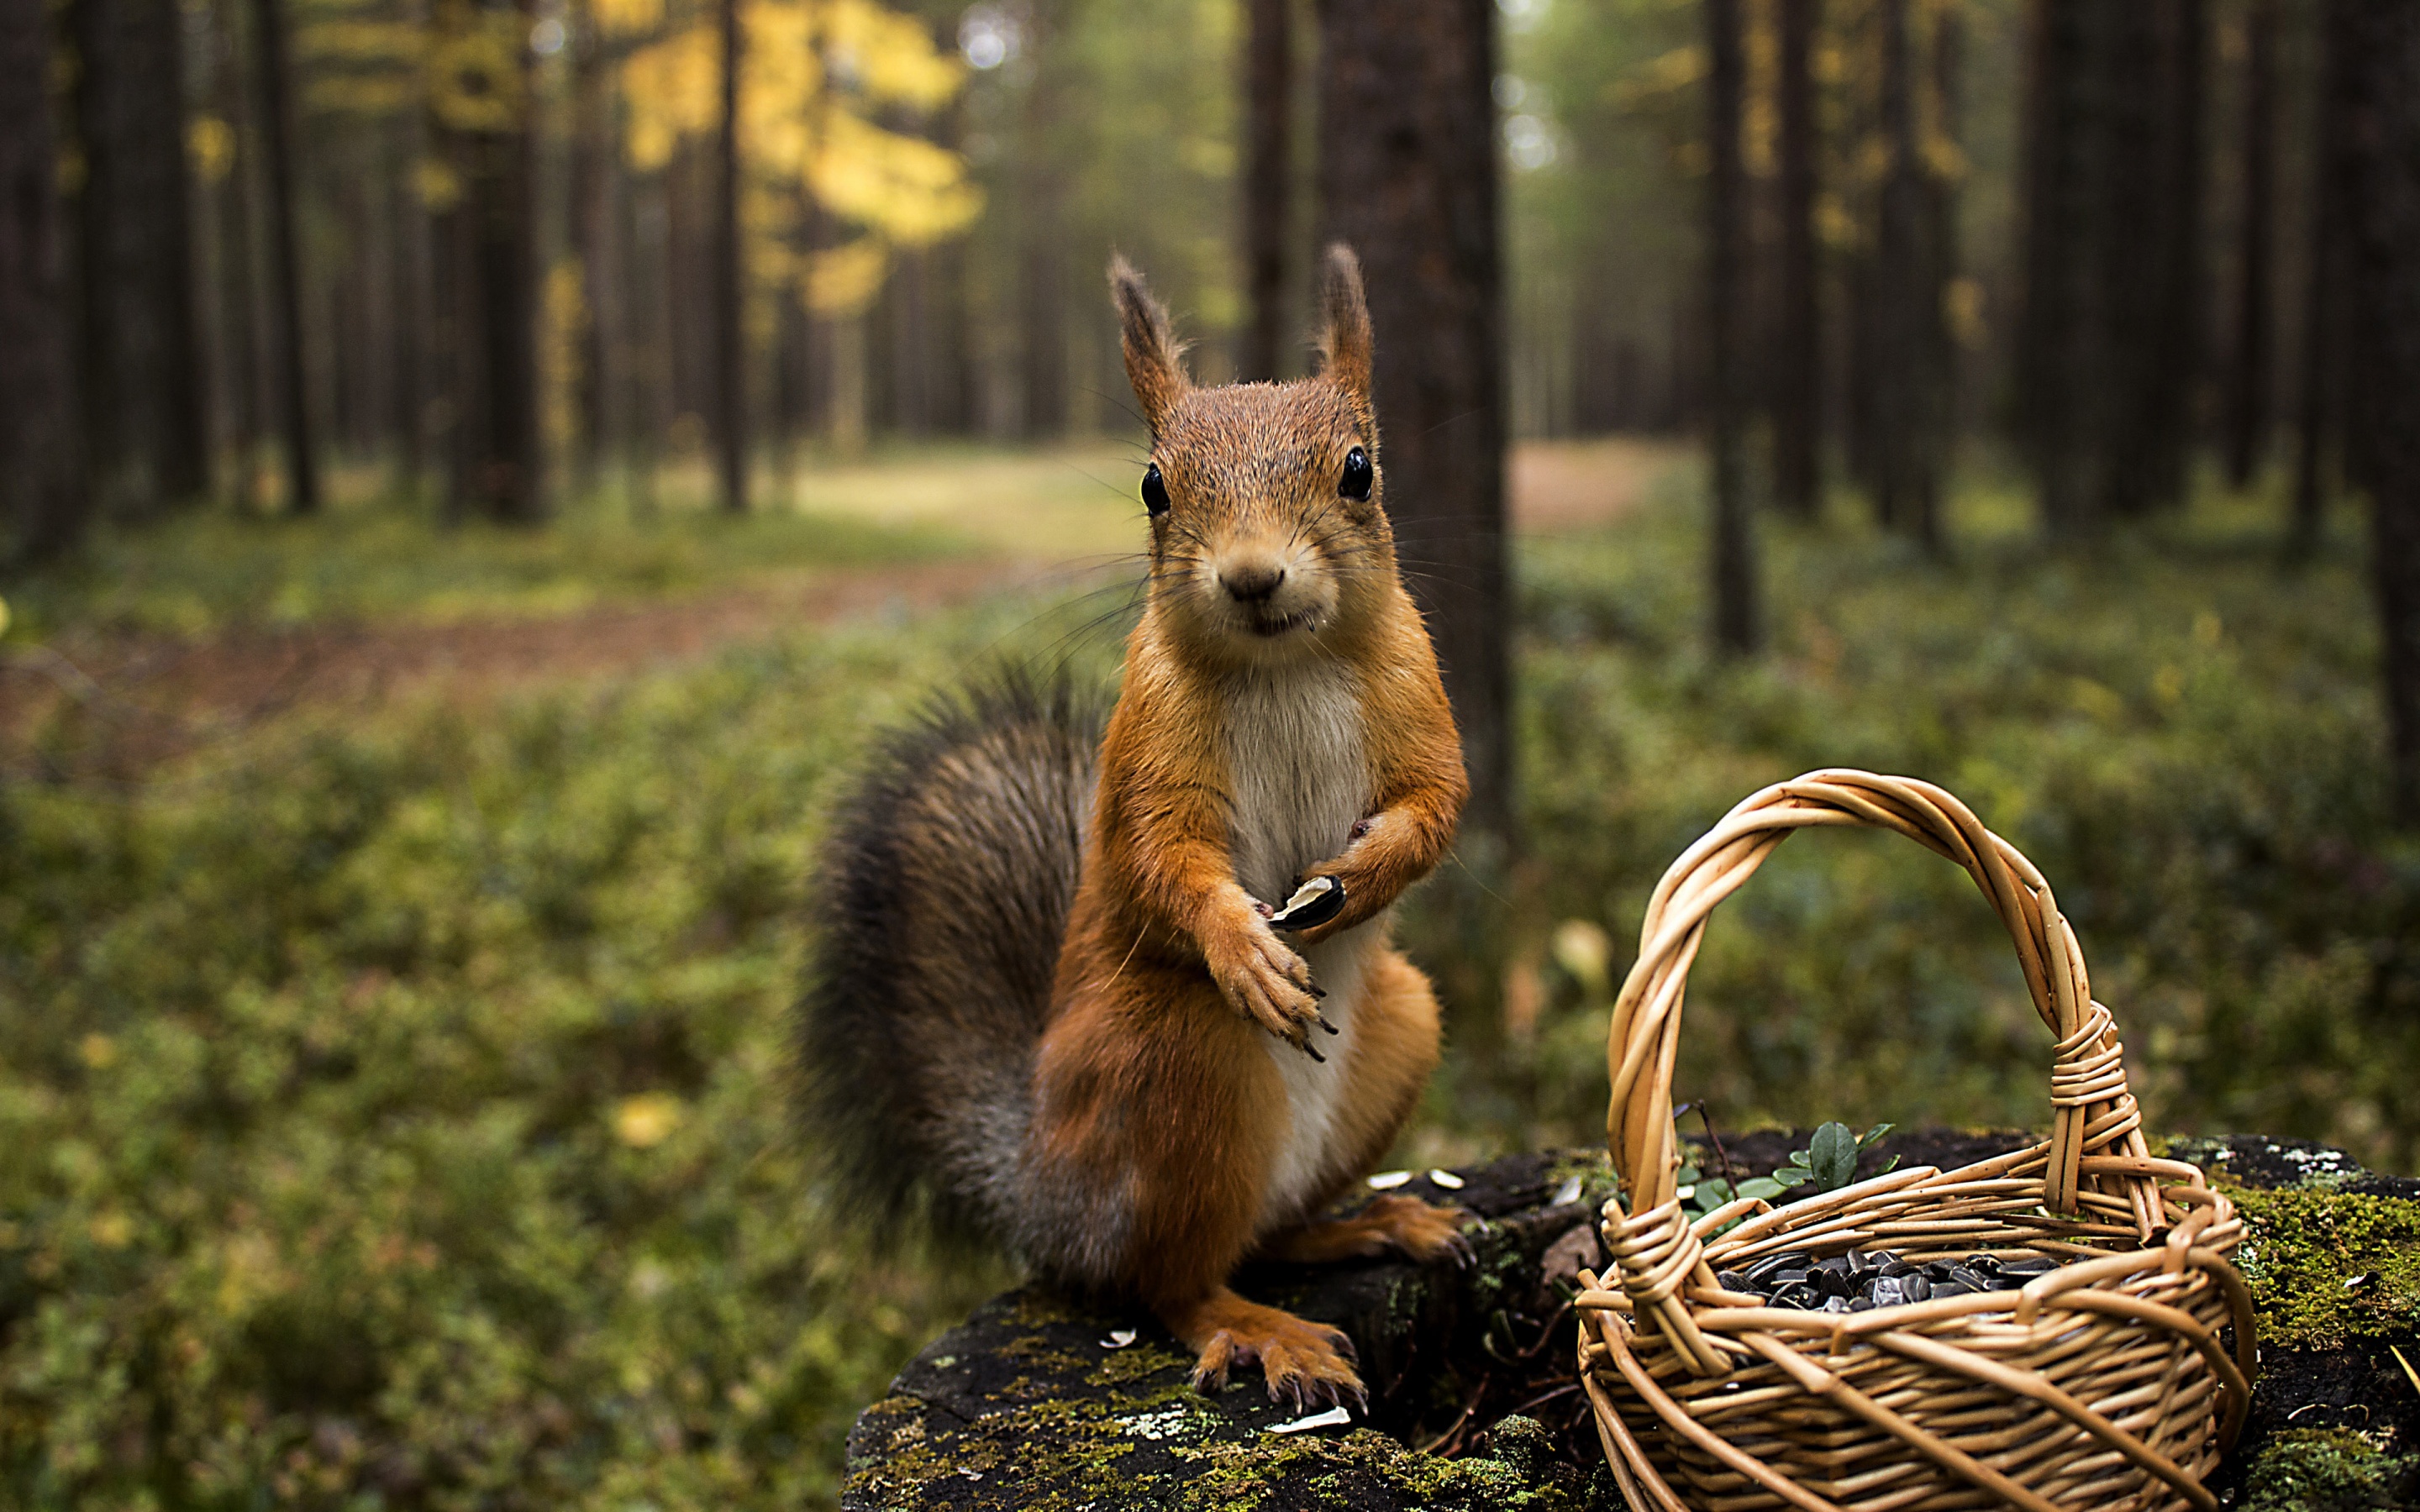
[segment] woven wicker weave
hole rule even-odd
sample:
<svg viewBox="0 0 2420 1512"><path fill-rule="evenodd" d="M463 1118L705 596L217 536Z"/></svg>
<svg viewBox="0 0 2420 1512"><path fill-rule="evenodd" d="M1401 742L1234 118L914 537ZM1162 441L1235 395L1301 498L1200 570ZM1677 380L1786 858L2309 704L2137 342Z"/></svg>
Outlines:
<svg viewBox="0 0 2420 1512"><path fill-rule="evenodd" d="M1583 1272L1579 1368L1609 1460L1633 1508L1851 1512L2010 1505L2033 1509L2215 1507L2201 1482L2241 1428L2256 1357L2247 1293L2229 1259L2242 1230L2232 1206L2192 1165L2149 1157L2109 1011L2093 1000L2077 939L2038 871L1947 793L1918 780L1838 769L1814 773L1752 795L1674 863L1650 901L1638 960L1616 1002L1610 1041L1609 1143L1623 1195L1606 1204L1603 1231L1615 1267L1604 1280ZM1795 829L1866 825L1901 833L1966 868L2008 927L2036 1007L2056 1039L2051 1137L2033 1148L1952 1171L1905 1169L1776 1209L1747 1198L1689 1224L1678 1200L1671 1085L1685 979L1710 914ZM2023 1288L1838 1314L1786 1310L1720 1289L1714 1274L1785 1249L1832 1257L1853 1247L1887 1249L1912 1262L1978 1254L2049 1256L2062 1264Z"/></svg>

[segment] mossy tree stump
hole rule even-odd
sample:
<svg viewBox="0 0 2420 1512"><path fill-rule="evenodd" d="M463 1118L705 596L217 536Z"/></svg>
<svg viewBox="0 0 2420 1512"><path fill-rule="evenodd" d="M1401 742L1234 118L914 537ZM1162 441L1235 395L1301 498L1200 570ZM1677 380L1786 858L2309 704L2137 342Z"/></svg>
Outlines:
<svg viewBox="0 0 2420 1512"><path fill-rule="evenodd" d="M1619 1508L1621 1503L1601 1465L1575 1466L1557 1452L1578 1403L1568 1394L1520 1413L1502 1383L1571 1365L1568 1318L1545 1336L1507 1320L1550 1318L1557 1306L1548 1277L1599 1260L1590 1227L1611 1180L1600 1154L1521 1155L1461 1173L1457 1191L1416 1176L1405 1191L1462 1205L1485 1221L1471 1268L1383 1263L1247 1272L1238 1289L1351 1332L1373 1398L1368 1422L1278 1433L1300 1413L1270 1403L1255 1378L1206 1397L1188 1385L1189 1358L1146 1315L1026 1287L999 1297L923 1350L854 1427L844 1507L886 1512L996 1509L1219 1508L1487 1509ZM2231 1190L2250 1227L2242 1260L2261 1320L2263 1369L2246 1435L2221 1479L2239 1505L2267 1510L2397 1505L2420 1484L2420 1394L2394 1353L2420 1367L2420 1181L2366 1174L2337 1151L2296 1140L2174 1140L2169 1153L2200 1163ZM2025 1137L1916 1132L1884 1142L1910 1164L1953 1165L2024 1143ZM1731 1161L1761 1171L1794 1145L1776 1134L1734 1142ZM1412 1447L1442 1437L1450 1458Z"/></svg>

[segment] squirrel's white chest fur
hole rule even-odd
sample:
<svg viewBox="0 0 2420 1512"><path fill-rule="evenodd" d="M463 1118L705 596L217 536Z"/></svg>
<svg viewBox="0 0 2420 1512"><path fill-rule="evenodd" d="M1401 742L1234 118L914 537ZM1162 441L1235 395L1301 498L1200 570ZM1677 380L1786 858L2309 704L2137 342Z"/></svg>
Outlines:
<svg viewBox="0 0 2420 1512"><path fill-rule="evenodd" d="M1364 720L1354 682L1342 666L1319 661L1251 680L1228 702L1227 756L1233 802L1229 840L1237 880L1253 897L1282 907L1300 872L1342 852L1373 799ZM1366 923L1304 950L1315 981L1328 994L1320 1006L1338 1036L1319 1036L1325 1065L1271 1036L1265 1047L1287 1089L1289 1126L1266 1178L1259 1225L1264 1231L1296 1221L1333 1172L1336 1114L1350 1082L1357 1038L1356 1013L1365 956L1380 936Z"/></svg>

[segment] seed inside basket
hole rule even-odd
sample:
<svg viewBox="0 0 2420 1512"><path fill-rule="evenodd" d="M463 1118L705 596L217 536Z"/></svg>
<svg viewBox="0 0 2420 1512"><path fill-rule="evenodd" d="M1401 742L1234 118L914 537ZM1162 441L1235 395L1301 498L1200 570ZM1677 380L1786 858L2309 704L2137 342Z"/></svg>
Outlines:
<svg viewBox="0 0 2420 1512"><path fill-rule="evenodd" d="M1842 1313L1998 1290L2014 1290L2059 1267L2055 1260L2036 1255L2007 1257L1980 1252L1961 1257L1911 1262L1887 1250L1854 1250L1822 1259L1807 1252L1789 1251L1764 1257L1742 1270L1717 1272L1716 1282L1725 1291L1758 1298L1762 1304L1788 1309Z"/></svg>

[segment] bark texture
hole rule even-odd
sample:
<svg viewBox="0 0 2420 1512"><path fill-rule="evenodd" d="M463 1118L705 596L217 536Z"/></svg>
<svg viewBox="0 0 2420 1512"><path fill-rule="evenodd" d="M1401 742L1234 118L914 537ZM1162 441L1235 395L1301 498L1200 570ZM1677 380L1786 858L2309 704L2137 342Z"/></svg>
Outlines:
<svg viewBox="0 0 2420 1512"><path fill-rule="evenodd" d="M1939 550L1939 476L1947 417L1940 328L1943 268L1931 241L1937 220L1930 212L1930 185L1916 122L1916 88L1908 0L1881 0L1882 131L1892 160L1881 193L1872 316L1875 488L1879 513L1886 527L1910 534L1931 550Z"/></svg>
<svg viewBox="0 0 2420 1512"><path fill-rule="evenodd" d="M2352 170L2353 14L2344 0L2326 0L2321 14L2319 75L2314 123L2309 221L2301 316L2302 346L2297 372L2295 490L2287 548L2289 561L2305 561L2317 552L2323 535L2330 487L2327 468L2330 441L2341 432L2346 340L2348 263L2347 209L2356 186Z"/></svg>
<svg viewBox="0 0 2420 1512"><path fill-rule="evenodd" d="M92 440L90 455L103 502L120 512L140 516L202 495L209 486L209 455L185 135L181 27L176 0L78 0L70 12L77 59L76 115L85 173L80 197L85 409Z"/></svg>
<svg viewBox="0 0 2420 1512"><path fill-rule="evenodd" d="M455 456L450 508L457 517L472 513L504 523L533 523L543 517L536 351L537 270L535 234L533 97L529 53L523 48L508 74L485 85L501 106L457 113L447 133L464 194L451 214L452 374ZM531 19L525 5L508 8L524 34Z"/></svg>
<svg viewBox="0 0 2420 1512"><path fill-rule="evenodd" d="M2208 23L2206 0L2149 0L2119 6L2088 0L2038 0L2032 17L2027 128L2025 309L2018 351L2020 420L2049 532L2065 537L2088 533L2112 517L2139 514L2180 498L2202 345L2202 153Z"/></svg>
<svg viewBox="0 0 2420 1512"><path fill-rule="evenodd" d="M2240 489L2247 486L2261 465L2270 421L2271 367L2273 363L2275 128L2277 110L2277 50L2279 21L2277 0L2255 0L2247 19L2241 148L2241 210L2237 230L2238 246L2234 332L2226 395L2226 468L2231 485Z"/></svg>
<svg viewBox="0 0 2420 1512"><path fill-rule="evenodd" d="M266 326L272 402L286 458L288 509L302 515L316 514L321 501L303 353L295 207L296 186L288 48L281 0L252 0L258 80L264 219L267 223L264 266L268 296Z"/></svg>
<svg viewBox="0 0 2420 1512"><path fill-rule="evenodd" d="M1291 124L1293 84L1292 8L1288 0L1249 0L1245 62L1246 175L1243 190L1243 256L1248 317L1238 356L1238 378L1247 381L1280 378L1287 320L1284 301L1287 244L1289 240L1293 148Z"/></svg>
<svg viewBox="0 0 2420 1512"><path fill-rule="evenodd" d="M749 507L748 470L743 349L741 243L738 207L741 166L738 144L738 104L743 49L738 0L721 0L718 14L721 49L721 109L716 144L712 285L714 337L713 425L721 506L727 513L745 514Z"/></svg>
<svg viewBox="0 0 2420 1512"><path fill-rule="evenodd" d="M1346 240L1363 256L1375 343L1375 393L1386 491L1405 577L1429 621L1462 734L1472 787L1463 832L1509 842L1512 838L1509 621L1503 479L1506 425L1492 0L1321 0L1319 184L1326 240Z"/></svg>
<svg viewBox="0 0 2420 1512"><path fill-rule="evenodd" d="M1761 632L1752 525L1748 509L1743 440L1745 405L1739 350L1744 314L1745 172L1740 131L1746 72L1740 0L1703 0L1709 61L1706 95L1711 164L1706 201L1706 255L1707 406L1713 517L1711 567L1714 643L1727 654L1746 655L1756 651Z"/></svg>
<svg viewBox="0 0 2420 1512"><path fill-rule="evenodd" d="M86 521L86 494L77 433L66 274L64 212L56 189L57 145L49 100L51 40L44 0L0 0L0 561L47 558L73 546Z"/></svg>
<svg viewBox="0 0 2420 1512"><path fill-rule="evenodd" d="M1778 299L1773 380L1776 503L1792 515L1809 518L1819 511L1821 481L1818 452L1821 420L1819 281L1814 221L1817 177L1812 43L1820 20L1820 0L1780 0L1778 107L1779 185Z"/></svg>
<svg viewBox="0 0 2420 1512"><path fill-rule="evenodd" d="M2349 216L2355 332L2352 392L2363 477L2371 495L2373 561L2381 612L2393 785L2397 819L2406 826L2420 825L2420 9L2401 0L2334 0L2347 8L2350 68L2345 82L2356 177Z"/></svg>

